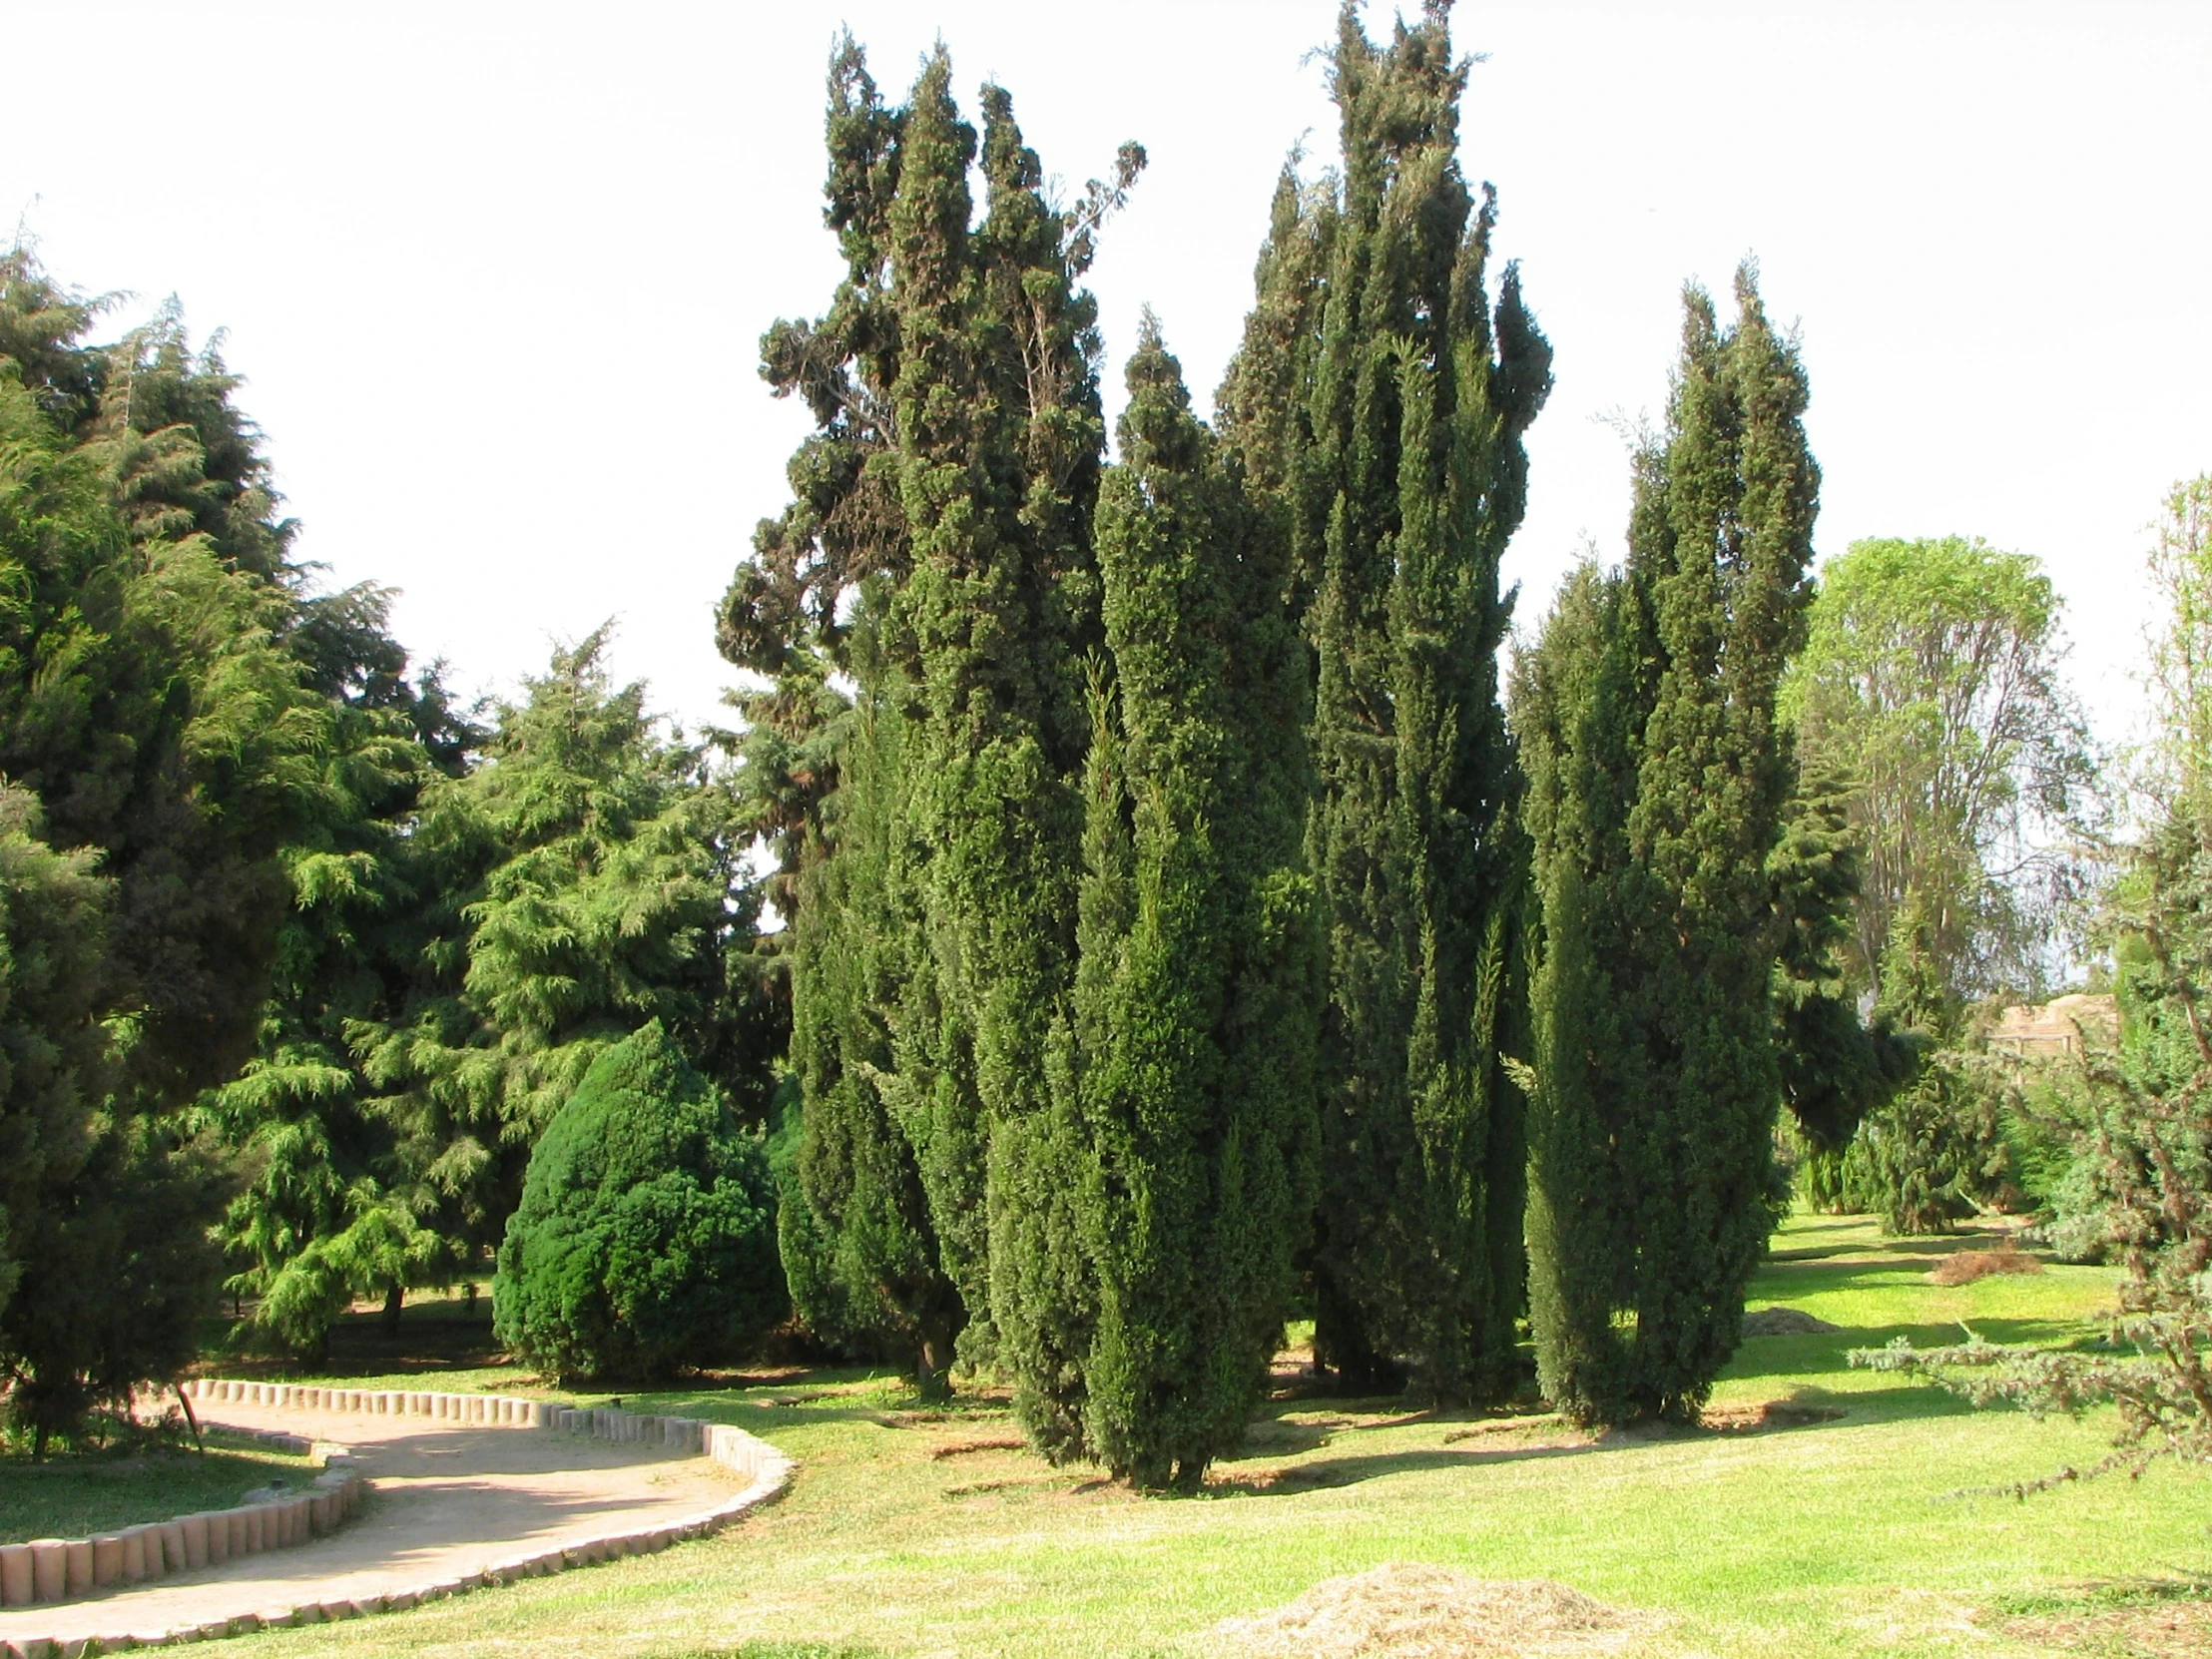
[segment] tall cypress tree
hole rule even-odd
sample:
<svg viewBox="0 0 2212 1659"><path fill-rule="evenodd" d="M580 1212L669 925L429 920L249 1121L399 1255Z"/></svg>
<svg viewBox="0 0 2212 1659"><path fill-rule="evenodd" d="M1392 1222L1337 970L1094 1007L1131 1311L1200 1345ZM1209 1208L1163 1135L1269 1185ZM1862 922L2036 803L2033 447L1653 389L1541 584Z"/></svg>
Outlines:
<svg viewBox="0 0 2212 1659"><path fill-rule="evenodd" d="M806 1120L797 1205L784 1227L803 1309L914 1345L925 1384L940 1382L951 1334L967 1321L966 1353L998 1356L1018 1380L1023 1418L1056 1450L1080 1444L1080 1362L1094 1298L1079 1249L1071 1185L1082 1143L1067 1067L1082 830L1080 777L1088 735L1081 663L1100 641L1091 524L1103 445L1094 303L1076 285L1091 257L1094 232L1143 164L1136 148L1068 214L1053 209L1003 90L985 88L981 141L953 104L947 55L935 53L901 109L883 109L849 41L832 64L830 222L844 243L849 276L829 318L813 326L780 325L766 343L770 377L807 395L823 427L793 466L802 501L764 536L724 609L725 644L796 689L827 660L859 670L860 702L829 747L784 740L772 760L805 756L812 790L781 790L778 811L807 821L786 845L823 866L796 881L794 991ZM797 733L823 733L804 696L785 703ZM978 159L987 192L979 225L967 180ZM868 637L864 660L852 653L847 614ZM815 902L843 912L804 917Z"/></svg>
<svg viewBox="0 0 2212 1659"><path fill-rule="evenodd" d="M1118 429L1122 462L1107 477L1097 516L1112 683L1094 691L1077 1013L1080 1096L1095 1161L1081 1187L1085 1242L1099 1279L1097 1327L1085 1364L1087 1439L1094 1455L1143 1484L1194 1483L1212 1458L1240 1438L1282 1328L1294 1250L1311 1209L1316 1131L1311 1070L1323 964L1300 844L1309 787L1304 747L1305 660L1286 604L1283 544L1248 507L1149 318L1127 375L1131 400Z"/></svg>
<svg viewBox="0 0 2212 1659"><path fill-rule="evenodd" d="M1065 224L1043 210L1038 160L1022 143L1003 93L985 90L986 216L970 237L967 177L977 140L951 102L949 61L940 50L924 70L906 109L900 187L890 215L902 345L896 404L901 492L914 558L894 611L914 653L919 701L910 772L937 1019L915 1045L929 1105L922 1165L945 1257L973 1318L987 1305L994 1353L1015 1381L1017 1413L1041 1446L1057 1455L1080 1448L1081 1366L1094 1301L1080 1250L1074 1189L1083 1165L1081 1129L1064 1076L1082 834L1080 769L1086 731L1080 653L1097 641L1097 581L1088 532L1103 439L1089 298L1071 294Z"/></svg>
<svg viewBox="0 0 2212 1659"><path fill-rule="evenodd" d="M1289 539L1317 678L1311 745L1320 783L1307 840L1331 940L1331 998L1323 1045L1323 1186L1316 1254L1317 1354L1351 1385L1370 1386L1406 1375L1429 1393L1491 1392L1507 1381L1520 1296L1520 1102L1496 1061L1518 1043L1517 923L1523 877L1511 744L1496 697L1495 658L1510 612L1497 564L1526 502L1523 433L1549 391L1549 353L1508 269L1493 318L1484 287L1494 197L1472 198L1455 157L1467 65L1449 54L1447 0L1432 0L1380 49L1346 5L1332 64L1345 161L1340 183L1317 198L1286 176L1260 272L1261 292L1222 400L1230 438Z"/></svg>
<svg viewBox="0 0 2212 1659"><path fill-rule="evenodd" d="M1784 1090L1774 990L1791 920L1775 859L1795 782L1790 752L1776 725L1776 692L1786 660L1802 641L1819 476L1803 435L1807 382L1793 346L1768 324L1749 266L1736 278L1737 322L1724 330L1703 290L1686 291L1684 340L1663 440L1639 455L1626 571L1612 580L1586 569L1570 580L1516 698L1532 787L1528 807L1544 914L1544 955L1537 986L1537 1104L1531 1144L1531 1310L1544 1387L1580 1419L1695 1415L1738 1340L1744 1288L1771 1231L1771 1133Z"/></svg>
<svg viewBox="0 0 2212 1659"><path fill-rule="evenodd" d="M941 1391L967 1307L939 1243L929 1196L975 1185L922 1174L932 1115L924 1037L934 1024L909 827L905 731L912 703L912 657L891 610L912 557L899 481L894 394L901 358L890 222L901 174L904 110L884 103L849 34L834 49L828 82L826 218L847 266L828 314L812 322L778 322L763 339L763 374L781 395L801 395L818 424L790 462L793 505L760 527L753 559L738 568L718 621L718 643L728 659L773 681L738 700L748 723L740 777L757 825L782 854L775 889L788 920L793 1065L802 1087L802 1134L793 1181L783 1195L779 1235L796 1308L815 1330L835 1340L894 1349L912 1361L925 1393ZM958 1264L981 1257L974 1227L955 1242ZM831 678L841 673L856 688L849 704Z"/></svg>

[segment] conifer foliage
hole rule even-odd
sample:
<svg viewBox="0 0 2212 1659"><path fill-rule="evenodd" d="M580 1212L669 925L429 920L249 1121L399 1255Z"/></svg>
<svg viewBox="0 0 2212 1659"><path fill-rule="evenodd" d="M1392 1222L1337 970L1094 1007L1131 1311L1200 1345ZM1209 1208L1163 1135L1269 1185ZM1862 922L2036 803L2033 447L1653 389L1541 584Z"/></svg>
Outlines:
<svg viewBox="0 0 2212 1659"><path fill-rule="evenodd" d="M830 67L829 217L846 253L847 277L821 323L777 325L763 344L769 378L807 397L822 427L794 459L795 508L763 531L724 608L724 647L797 691L820 661L854 672L854 707L792 696L784 754L806 754L818 792L781 791L799 916L793 927L794 1054L808 1111L795 1204L783 1232L802 1309L830 1329L886 1338L913 1355L925 1386L938 1386L963 1326L970 1354L996 1353L1019 1381L1023 1414L1048 1444L1080 1446L1080 1363L1090 1297L1071 1199L1084 1156L1073 1094L1048 1075L1056 1043L1064 1075L1083 832L1081 779L1088 734L1083 659L1100 641L1091 523L1103 448L1094 301L1078 288L1097 225L1143 165L1136 148L1070 212L1054 209L1002 89L985 88L981 135L959 115L946 54L933 55L902 107L885 108L849 41ZM979 221L968 181L977 164L986 190ZM820 788L826 762L844 789Z"/></svg>
<svg viewBox="0 0 2212 1659"><path fill-rule="evenodd" d="M1148 1485L1192 1480L1240 1437L1282 1327L1294 1251L1310 1213L1314 1183L1313 1040L1322 984L1320 940L1299 847L1309 787L1301 723L1307 698L1303 654L1288 612L1282 544L1250 508L1211 435L1192 415L1178 366L1150 321L1128 371L1130 402L1119 428L1121 458L1103 487L1097 528L1112 679L1094 689L1077 1012L1080 1096L1096 1162L1083 1191L1084 1241L1100 1282L1095 1334L1085 1361L1088 1440L1102 1461Z"/></svg>
<svg viewBox="0 0 2212 1659"><path fill-rule="evenodd" d="M547 1370L561 1376L664 1376L683 1367L742 1355L785 1310L786 1301L776 1261L771 1182L759 1135L747 1133L716 1090L689 1061L658 1019L599 1052L577 1089L556 1113L532 1151L522 1200L505 1229L494 1296L500 1338Z"/></svg>
<svg viewBox="0 0 2212 1659"><path fill-rule="evenodd" d="M795 1069L803 1087L804 1131L779 1227L796 1304L818 1332L910 1355L924 1388L940 1388L955 1349L1010 1376L1023 1425L1052 1456L1093 1456L1149 1484L1193 1479L1240 1431L1279 1332L1313 1182L1312 1041L1318 957L1303 856L1306 667L1288 603L1287 545L1193 413L1175 363L1151 331L1132 364L1124 463L1101 498L1104 439L1094 301L1079 288L1099 227L1142 166L1135 146L1070 210L1053 207L1002 89L984 88L979 133L960 117L944 53L930 58L904 106L886 110L849 42L831 62L830 220L842 239L848 276L820 323L778 325L763 344L769 378L808 397L820 427L793 462L794 507L762 531L724 606L725 650L778 682L755 705L785 725L748 757L790 875ZM850 703L818 695L825 663L850 675Z"/></svg>
<svg viewBox="0 0 2212 1659"><path fill-rule="evenodd" d="M1801 426L1808 386L1793 345L1769 325L1748 267L1737 276L1738 320L1724 328L1702 289L1686 291L1684 341L1663 437L1639 453L1626 569L1613 577L1586 566L1570 579L1516 690L1543 927L1537 985L1528 1232L1531 1319L1545 1394L1585 1421L1695 1414L1738 1340L1744 1289L1772 1227L1772 1129L1784 1091L1774 987L1790 920L1774 864L1796 780L1775 716L1779 678L1803 638L1819 476Z"/></svg>
<svg viewBox="0 0 2212 1659"><path fill-rule="evenodd" d="M1342 177L1310 190L1286 172L1243 348L1222 394L1226 433L1292 550L1294 586L1316 665L1311 747L1319 779L1307 844L1330 937L1330 1003L1322 1045L1323 1184L1316 1255L1317 1355L1358 1387L1405 1376L1430 1394L1492 1393L1508 1383L1520 1298L1521 1100L1496 1060L1514 1048L1526 998L1516 970L1523 870L1512 748L1496 693L1495 655L1510 618L1498 561L1525 508L1524 433L1548 394L1550 353L1507 269L1493 315L1484 286L1495 198L1471 194L1457 164L1459 113L1469 66L1450 54L1446 0L1433 0L1379 47L1346 5L1331 66L1345 154Z"/></svg>

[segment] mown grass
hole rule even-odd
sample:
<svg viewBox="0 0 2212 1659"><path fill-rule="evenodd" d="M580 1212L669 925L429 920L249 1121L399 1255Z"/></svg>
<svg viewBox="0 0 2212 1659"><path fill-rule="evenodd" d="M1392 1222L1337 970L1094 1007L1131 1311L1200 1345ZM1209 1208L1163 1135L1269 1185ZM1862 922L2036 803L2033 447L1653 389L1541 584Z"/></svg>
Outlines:
<svg viewBox="0 0 2212 1659"><path fill-rule="evenodd" d="M206 1452L166 1446L109 1452L78 1451L34 1462L26 1455L0 1456L0 1543L16 1543L39 1537L76 1537L237 1503L244 1492L279 1479L295 1485L313 1477L309 1459L263 1450L223 1447L218 1439Z"/></svg>
<svg viewBox="0 0 2212 1659"><path fill-rule="evenodd" d="M1971 1412L1938 1391L1847 1367L1847 1352L1903 1335L1947 1342L1963 1323L1996 1340L2084 1338L2111 1288L2107 1271L2062 1267L1945 1290L1927 1283L1930 1260L1951 1245L1884 1245L1869 1223L1802 1217L1786 1228L1751 1300L1797 1307L1845 1328L1837 1333L1749 1340L1716 1393L1720 1408L1784 1398L1844 1413L1800 1428L1582 1438L1551 1421L1403 1411L1391 1400L1278 1397L1200 1496L1152 1499L1003 1446L1012 1429L1000 1400L968 1393L944 1411L921 1411L897 1379L856 1373L809 1374L751 1386L627 1396L627 1403L741 1422L798 1456L802 1468L787 1499L708 1543L360 1623L254 1638L256 1659L339 1653L352 1659L565 1652L790 1659L921 1654L1134 1656L1209 1654L1214 1623L1289 1601L1320 1579L1392 1561L1438 1563L1488 1577L1547 1577L1664 1620L1642 1653L1757 1655L1951 1655L2061 1651L1998 1627L2022 1607L2064 1601L2096 1583L2177 1581L2212 1570L2205 1475L2182 1467L2070 1486L2027 1500L1960 1493L2095 1460L2110 1426Z"/></svg>

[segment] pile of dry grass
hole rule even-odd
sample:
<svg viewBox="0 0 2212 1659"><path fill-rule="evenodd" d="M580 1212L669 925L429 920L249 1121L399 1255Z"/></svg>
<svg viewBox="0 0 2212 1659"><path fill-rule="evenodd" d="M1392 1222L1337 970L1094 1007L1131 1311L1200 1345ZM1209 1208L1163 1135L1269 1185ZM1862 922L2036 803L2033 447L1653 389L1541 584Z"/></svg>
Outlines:
<svg viewBox="0 0 2212 1659"><path fill-rule="evenodd" d="M1328 1579L1284 1607L1251 1617L1224 1621L1212 1631L1224 1650L1259 1659L1466 1659L1509 1655L1519 1659L1570 1659L1619 1653L1651 1621L1604 1605L1563 1586L1546 1580L1482 1580L1447 1568L1390 1563L1357 1575Z"/></svg>
<svg viewBox="0 0 2212 1659"><path fill-rule="evenodd" d="M1834 1333L1844 1328L1793 1308L1774 1306L1745 1313L1740 1334L1745 1338Z"/></svg>
<svg viewBox="0 0 2212 1659"><path fill-rule="evenodd" d="M2013 1274L2038 1274L2044 1271L2042 1262L2005 1242L1995 1249L1986 1251L1962 1250L1949 1255L1932 1271L1929 1277L1934 1284L1945 1287L1956 1287L1991 1276Z"/></svg>

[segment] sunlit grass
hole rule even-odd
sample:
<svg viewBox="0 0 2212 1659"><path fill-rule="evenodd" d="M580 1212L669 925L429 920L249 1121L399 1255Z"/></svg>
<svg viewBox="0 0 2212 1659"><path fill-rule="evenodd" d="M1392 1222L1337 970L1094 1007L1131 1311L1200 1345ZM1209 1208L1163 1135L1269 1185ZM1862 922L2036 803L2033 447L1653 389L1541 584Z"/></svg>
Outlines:
<svg viewBox="0 0 2212 1659"><path fill-rule="evenodd" d="M299 1485L315 1472L308 1459L252 1448L232 1448L216 1443L203 1454L190 1448L159 1447L131 1451L67 1453L34 1463L28 1455L0 1455L0 1543L16 1543L39 1537L76 1537L237 1503L246 1491L278 1479Z"/></svg>
<svg viewBox="0 0 2212 1659"><path fill-rule="evenodd" d="M1949 1341L1962 1323L1999 1340L2085 1337L2111 1290L2108 1271L2064 1268L1940 1290L1925 1278L1936 1246L1884 1245L1869 1223L1800 1217L1784 1232L1751 1300L1800 1307L1843 1331L1747 1341L1716 1402L1831 1398L1846 1414L1802 1428L1610 1437L1594 1445L1544 1420L1494 1428L1467 1414L1405 1413L1388 1400L1277 1399L1199 1497L1153 1499L989 1443L1011 1435L1002 1404L969 1394L945 1412L921 1411L898 1379L861 1373L813 1374L771 1385L626 1396L626 1402L732 1420L771 1438L802 1460L791 1495L712 1542L364 1622L255 1638L255 1656L566 1653L735 1654L761 1659L880 1654L1203 1655L1214 1622L1288 1601L1322 1578L1392 1561L1441 1563L1488 1577L1544 1576L1666 1620L1644 1652L1768 1655L1985 1654L1994 1643L1972 1618L2086 1581L2212 1568L2204 1475L2180 1468L2068 1487L2029 1500L1948 1494L2094 1460L2109 1426L1970 1412L1940 1393L1845 1366L1846 1353L1899 1335Z"/></svg>

